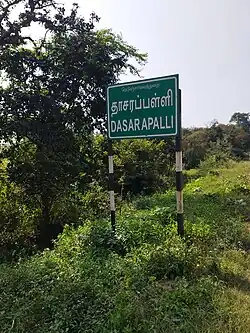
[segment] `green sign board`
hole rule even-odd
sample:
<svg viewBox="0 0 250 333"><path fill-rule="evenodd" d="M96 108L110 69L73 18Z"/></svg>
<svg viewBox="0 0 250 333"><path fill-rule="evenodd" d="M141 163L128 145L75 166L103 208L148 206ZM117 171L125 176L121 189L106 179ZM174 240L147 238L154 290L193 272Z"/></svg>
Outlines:
<svg viewBox="0 0 250 333"><path fill-rule="evenodd" d="M178 75L157 78L126 83L109 86L107 90L108 135L109 139L114 139L160 137L172 136L176 135L178 130L177 126L178 80Z"/></svg>

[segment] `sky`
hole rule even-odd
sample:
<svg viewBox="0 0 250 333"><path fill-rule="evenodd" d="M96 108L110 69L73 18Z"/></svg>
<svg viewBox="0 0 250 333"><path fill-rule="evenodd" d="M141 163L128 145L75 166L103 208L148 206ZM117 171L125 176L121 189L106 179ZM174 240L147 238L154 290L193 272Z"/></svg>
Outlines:
<svg viewBox="0 0 250 333"><path fill-rule="evenodd" d="M77 0L81 7L80 13L87 18L92 11L102 18L96 28L111 28L115 33L120 33L127 42L137 47L140 51L148 53L148 62L141 73L144 79L175 74L179 74L180 84L182 91L182 119L184 127L207 126L215 119L223 123L227 123L234 112L250 112L250 0L98 0ZM128 76L120 78L122 82L131 81L139 78ZM70 7L72 3L77 1L64 0L66 6Z"/></svg>

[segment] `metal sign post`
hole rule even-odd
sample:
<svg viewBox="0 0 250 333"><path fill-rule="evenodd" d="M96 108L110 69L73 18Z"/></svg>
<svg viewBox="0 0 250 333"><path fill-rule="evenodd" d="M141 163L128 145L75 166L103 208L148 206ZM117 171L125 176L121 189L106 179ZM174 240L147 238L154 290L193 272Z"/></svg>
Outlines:
<svg viewBox="0 0 250 333"><path fill-rule="evenodd" d="M177 221L178 233L180 236L184 236L184 230L183 199L183 188L184 186L182 168L182 138L181 127L182 129L181 122L181 91L179 88L178 93L178 108L177 125L178 129L176 137L176 189L177 211Z"/></svg>
<svg viewBox="0 0 250 333"><path fill-rule="evenodd" d="M114 173L113 160L112 141L110 140L108 140L108 155L109 173L109 183L110 201L111 220L111 224L113 232L115 232L115 208L114 189Z"/></svg>

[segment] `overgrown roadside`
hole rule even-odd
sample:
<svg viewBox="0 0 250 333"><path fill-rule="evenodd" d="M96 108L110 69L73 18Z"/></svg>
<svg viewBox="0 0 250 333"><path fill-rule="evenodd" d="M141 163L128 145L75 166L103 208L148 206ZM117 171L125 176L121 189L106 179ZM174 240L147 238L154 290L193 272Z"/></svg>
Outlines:
<svg viewBox="0 0 250 333"><path fill-rule="evenodd" d="M174 218L175 200L174 192L139 198L123 207L118 217L117 236L113 236L107 220L90 221L76 230L68 227L60 237L54 250L48 251L16 264L0 266L0 324L3 332L37 332L41 333L64 332L234 332L250 332L250 266L248 220L250 205L250 162L229 164L226 168L207 173L199 170L194 180L185 186L185 205L186 235L184 240L177 236Z"/></svg>

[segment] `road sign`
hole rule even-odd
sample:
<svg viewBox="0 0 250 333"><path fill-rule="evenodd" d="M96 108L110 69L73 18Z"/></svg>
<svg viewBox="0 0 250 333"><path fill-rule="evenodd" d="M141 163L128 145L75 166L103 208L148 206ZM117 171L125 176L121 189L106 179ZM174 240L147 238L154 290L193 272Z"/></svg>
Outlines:
<svg viewBox="0 0 250 333"><path fill-rule="evenodd" d="M178 114L178 75L169 76L120 84L109 86L107 90L108 135L109 139L120 139L160 137L173 136L177 134L178 130L178 124L177 120Z"/></svg>

